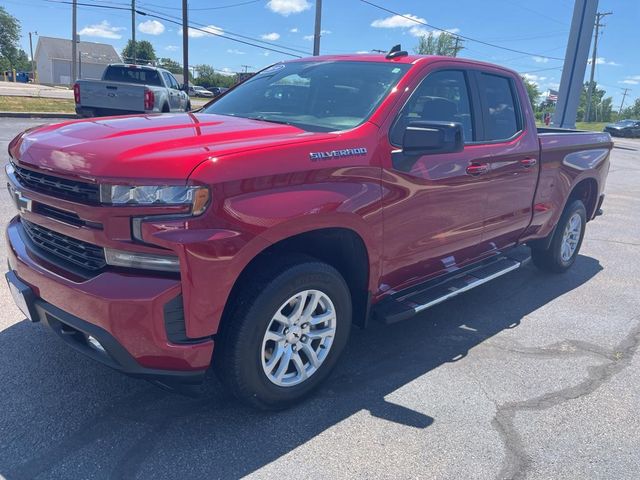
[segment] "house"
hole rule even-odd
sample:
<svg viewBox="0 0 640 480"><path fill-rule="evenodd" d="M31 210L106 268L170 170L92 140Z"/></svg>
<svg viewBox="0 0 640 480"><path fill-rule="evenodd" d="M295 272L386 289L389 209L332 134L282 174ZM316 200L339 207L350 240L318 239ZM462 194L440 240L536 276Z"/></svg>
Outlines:
<svg viewBox="0 0 640 480"><path fill-rule="evenodd" d="M66 85L73 83L71 76L72 66L71 55L72 47L71 40L40 36L38 41L34 57L36 62L39 82L43 84ZM86 78L99 79L107 65L111 63L121 63L121 58L111 45L99 43L80 41L77 45L78 62L77 66L78 78Z"/></svg>

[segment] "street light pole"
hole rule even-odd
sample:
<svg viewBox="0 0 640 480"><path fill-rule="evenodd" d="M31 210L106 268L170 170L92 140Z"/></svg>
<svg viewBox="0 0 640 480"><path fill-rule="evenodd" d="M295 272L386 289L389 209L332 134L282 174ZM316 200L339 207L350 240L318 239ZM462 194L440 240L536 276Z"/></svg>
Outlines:
<svg viewBox="0 0 640 480"><path fill-rule="evenodd" d="M32 77L33 84L34 83L36 82L35 69L35 61L33 53L32 36L33 34L38 35L37 31L33 32L29 32L30 53L31 57Z"/></svg>
<svg viewBox="0 0 640 480"><path fill-rule="evenodd" d="M322 5L322 0L316 0L315 22L314 41L313 56L317 56L320 55L320 47L321 27Z"/></svg>

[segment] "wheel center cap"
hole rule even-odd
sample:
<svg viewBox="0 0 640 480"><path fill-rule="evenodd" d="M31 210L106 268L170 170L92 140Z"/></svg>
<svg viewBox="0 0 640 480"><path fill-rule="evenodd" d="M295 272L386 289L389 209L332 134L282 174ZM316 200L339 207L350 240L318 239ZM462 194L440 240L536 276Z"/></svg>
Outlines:
<svg viewBox="0 0 640 480"><path fill-rule="evenodd" d="M300 339L302 335L302 328L299 326L294 326L290 328L288 333L286 337L288 342L292 344L297 344Z"/></svg>

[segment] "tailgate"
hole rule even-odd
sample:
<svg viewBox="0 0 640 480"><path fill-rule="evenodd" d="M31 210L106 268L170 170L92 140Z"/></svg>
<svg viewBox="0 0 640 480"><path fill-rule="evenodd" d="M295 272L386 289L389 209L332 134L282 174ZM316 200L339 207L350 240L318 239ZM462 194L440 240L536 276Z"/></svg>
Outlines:
<svg viewBox="0 0 640 480"><path fill-rule="evenodd" d="M144 112L144 94L146 87L142 85L127 84L123 83L102 81L84 81L78 82L80 85L80 106L90 108L96 108L122 110L130 112Z"/></svg>

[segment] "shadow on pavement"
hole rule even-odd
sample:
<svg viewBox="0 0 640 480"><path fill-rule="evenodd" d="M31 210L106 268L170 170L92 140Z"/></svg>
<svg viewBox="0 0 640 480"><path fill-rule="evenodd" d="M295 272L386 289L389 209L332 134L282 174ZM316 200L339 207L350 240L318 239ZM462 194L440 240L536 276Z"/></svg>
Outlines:
<svg viewBox="0 0 640 480"><path fill-rule="evenodd" d="M356 329L336 371L313 398L295 408L279 413L262 413L247 409L225 394L215 378L211 378L204 397L192 399L164 392L141 381L129 379L96 364L69 349L44 328L24 321L0 332L0 371L3 381L0 405L3 421L0 427L0 474L8 478L236 478L250 473L288 453L333 426L362 410L387 421L423 429L438 421L426 414L386 401L385 397L406 384L446 363L463 360L470 349L503 330L517 327L525 316L554 299L584 284L602 269L597 260L581 255L571 271L563 275L546 275L529 266L440 305L413 319L391 326L375 325L364 331Z"/></svg>

